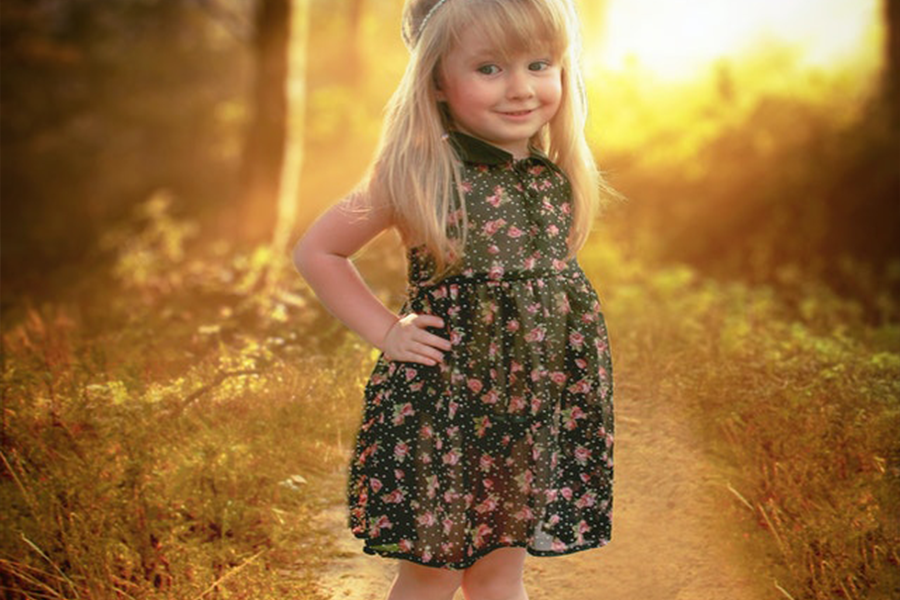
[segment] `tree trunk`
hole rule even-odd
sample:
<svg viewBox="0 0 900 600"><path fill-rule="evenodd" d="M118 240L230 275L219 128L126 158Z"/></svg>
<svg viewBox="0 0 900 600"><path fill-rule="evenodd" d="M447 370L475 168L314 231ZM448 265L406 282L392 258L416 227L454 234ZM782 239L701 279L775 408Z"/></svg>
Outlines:
<svg viewBox="0 0 900 600"><path fill-rule="evenodd" d="M296 223L301 175L304 156L307 66L310 13L310 0L294 0L293 14L290 26L290 41L288 46L287 113L284 160L281 171L277 208L278 214L272 242L273 250L277 253L284 253Z"/></svg>
<svg viewBox="0 0 900 600"><path fill-rule="evenodd" d="M285 150L286 128L288 112L287 85L291 11L291 0L258 0L255 18L254 50L255 60L255 77L252 97L253 115L244 145L241 172L239 202L236 212L235 232L242 241L254 243L269 239L275 229L277 208Z"/></svg>

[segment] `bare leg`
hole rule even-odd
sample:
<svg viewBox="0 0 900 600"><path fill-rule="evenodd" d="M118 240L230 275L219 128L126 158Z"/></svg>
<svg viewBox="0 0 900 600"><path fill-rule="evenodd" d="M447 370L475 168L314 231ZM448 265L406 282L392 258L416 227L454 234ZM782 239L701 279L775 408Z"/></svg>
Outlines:
<svg viewBox="0 0 900 600"><path fill-rule="evenodd" d="M464 571L462 586L466 600L528 600L528 596L523 583L524 562L526 554L525 548L519 547L507 547L494 550L480 559L470 567Z"/></svg>
<svg viewBox="0 0 900 600"><path fill-rule="evenodd" d="M401 559L398 573L393 583L388 596L385 600L451 600L462 581L464 571L428 567L409 561Z"/></svg>

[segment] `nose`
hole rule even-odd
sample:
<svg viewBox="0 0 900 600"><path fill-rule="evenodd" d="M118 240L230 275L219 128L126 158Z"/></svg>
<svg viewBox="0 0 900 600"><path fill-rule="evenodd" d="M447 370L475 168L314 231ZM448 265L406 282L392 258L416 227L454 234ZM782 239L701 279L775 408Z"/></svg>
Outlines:
<svg viewBox="0 0 900 600"><path fill-rule="evenodd" d="M509 98L516 99L528 98L534 95L534 91L532 85L532 81L526 69L514 69L510 71L507 87L507 95Z"/></svg>

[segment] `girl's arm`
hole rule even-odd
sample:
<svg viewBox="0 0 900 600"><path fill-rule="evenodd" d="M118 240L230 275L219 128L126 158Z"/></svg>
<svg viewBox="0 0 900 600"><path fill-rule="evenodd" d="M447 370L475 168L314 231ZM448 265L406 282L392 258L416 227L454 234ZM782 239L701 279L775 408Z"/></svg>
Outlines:
<svg viewBox="0 0 900 600"><path fill-rule="evenodd" d="M443 327L443 321L437 316L410 314L401 319L390 311L371 291L349 258L393 223L389 209L383 205L376 206L364 218L350 210L358 202L367 202L366 196L357 194L349 197L333 206L318 218L296 244L293 250L293 261L298 271L307 281L325 307L347 326L371 344L397 359L434 364L443 357L437 348L450 349L450 341L425 331L426 326Z"/></svg>

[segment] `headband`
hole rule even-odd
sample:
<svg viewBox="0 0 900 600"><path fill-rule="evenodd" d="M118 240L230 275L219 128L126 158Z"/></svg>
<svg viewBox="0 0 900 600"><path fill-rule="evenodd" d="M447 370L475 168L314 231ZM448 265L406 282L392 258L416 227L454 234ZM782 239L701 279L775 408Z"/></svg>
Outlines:
<svg viewBox="0 0 900 600"><path fill-rule="evenodd" d="M420 24L416 36L416 42L420 38L423 30L429 20L433 15L447 0L438 0L425 15Z"/></svg>

